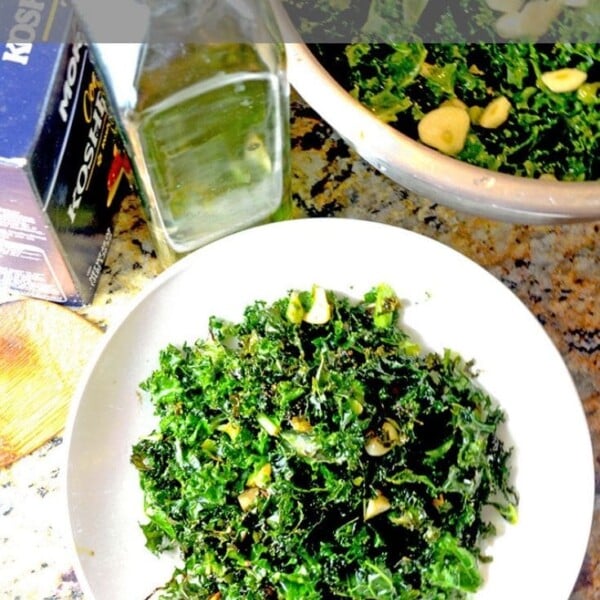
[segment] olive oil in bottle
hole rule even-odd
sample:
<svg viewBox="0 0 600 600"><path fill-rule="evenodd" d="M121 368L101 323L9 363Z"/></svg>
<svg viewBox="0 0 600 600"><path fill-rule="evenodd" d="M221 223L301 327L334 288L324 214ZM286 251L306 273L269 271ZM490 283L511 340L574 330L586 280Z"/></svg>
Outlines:
<svg viewBox="0 0 600 600"><path fill-rule="evenodd" d="M196 248L225 235L268 220L289 200L289 86L285 71L285 49L279 38L275 19L266 0L195 0L161 4L152 2L148 43L143 44L137 71L135 105L122 107L122 123L132 146L158 254L165 265Z"/></svg>

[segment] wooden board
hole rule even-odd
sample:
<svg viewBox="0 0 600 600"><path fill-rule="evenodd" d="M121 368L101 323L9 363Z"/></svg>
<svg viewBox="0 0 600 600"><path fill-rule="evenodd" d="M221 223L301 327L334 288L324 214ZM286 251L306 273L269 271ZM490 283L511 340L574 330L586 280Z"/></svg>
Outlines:
<svg viewBox="0 0 600 600"><path fill-rule="evenodd" d="M21 299L0 305L0 467L8 465L37 448L61 432L65 425L71 401L85 366L102 335L100 329L68 308L54 303L32 299Z"/></svg>

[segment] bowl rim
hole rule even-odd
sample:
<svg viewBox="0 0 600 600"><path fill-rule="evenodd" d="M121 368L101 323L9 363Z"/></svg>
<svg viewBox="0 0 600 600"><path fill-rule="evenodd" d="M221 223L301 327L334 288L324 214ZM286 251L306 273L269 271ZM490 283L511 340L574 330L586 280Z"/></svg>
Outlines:
<svg viewBox="0 0 600 600"><path fill-rule="evenodd" d="M307 45L300 41L285 42L289 83L309 105L364 159L377 170L408 189L432 201L479 216L521 223L542 224L586 221L600 219L600 181L568 182L534 179L490 171L443 154L401 133L375 116L372 112L344 90L316 58Z"/></svg>

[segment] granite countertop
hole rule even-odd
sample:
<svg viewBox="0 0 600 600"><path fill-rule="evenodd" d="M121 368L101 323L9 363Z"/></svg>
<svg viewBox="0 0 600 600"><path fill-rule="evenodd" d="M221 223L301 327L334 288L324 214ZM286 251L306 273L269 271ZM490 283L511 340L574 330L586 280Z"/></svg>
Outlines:
<svg viewBox="0 0 600 600"><path fill-rule="evenodd" d="M576 384L588 421L593 442L596 470L596 512L588 550L570 600L591 600L600 598L600 310L600 222L554 226L513 225L460 214L448 208L419 199L368 166L299 99L294 98L292 128L293 218L320 216L363 219L397 225L435 239L455 249L477 262L513 291L532 311L560 351ZM9 468L0 471L0 600L76 599L84 597L75 577L66 532L61 478L65 455L61 437L56 438ZM78 312L105 328L125 312L135 296L160 270L137 197L127 198L118 216L115 236L94 302Z"/></svg>

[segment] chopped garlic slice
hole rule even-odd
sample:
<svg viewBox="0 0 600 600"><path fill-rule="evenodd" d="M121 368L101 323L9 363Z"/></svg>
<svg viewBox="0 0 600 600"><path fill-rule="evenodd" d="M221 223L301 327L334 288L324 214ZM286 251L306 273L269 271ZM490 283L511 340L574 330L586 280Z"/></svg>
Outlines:
<svg viewBox="0 0 600 600"><path fill-rule="evenodd" d="M519 11L506 12L495 22L495 28L498 35L505 39L514 40L519 40L524 39L535 40L539 38L548 31L553 21L558 17L564 6L563 0L531 0L524 5Z"/></svg>
<svg viewBox="0 0 600 600"><path fill-rule="evenodd" d="M499 96L491 101L484 109L479 118L479 125L487 129L494 129L500 126L507 120L512 107L510 101L504 96Z"/></svg>
<svg viewBox="0 0 600 600"><path fill-rule="evenodd" d="M421 120L418 125L418 132L419 138L423 143L449 155L456 155L463 149L468 133L470 125L470 120L468 112L462 108L446 105L433 110L426 114Z"/></svg>
<svg viewBox="0 0 600 600"><path fill-rule="evenodd" d="M312 290L312 304L310 308L303 318L304 321L312 324L325 324L330 320L332 312L331 306L327 298L326 291L321 286L314 286Z"/></svg>
<svg viewBox="0 0 600 600"><path fill-rule="evenodd" d="M373 518L387 511L391 508L391 504L387 498L381 493L377 493L377 495L373 498L368 500L365 507L363 517L365 521Z"/></svg>
<svg viewBox="0 0 600 600"><path fill-rule="evenodd" d="M544 73L540 76L542 81L552 92L561 93L571 92L576 90L587 80L587 73L581 70L574 68L564 68Z"/></svg>

